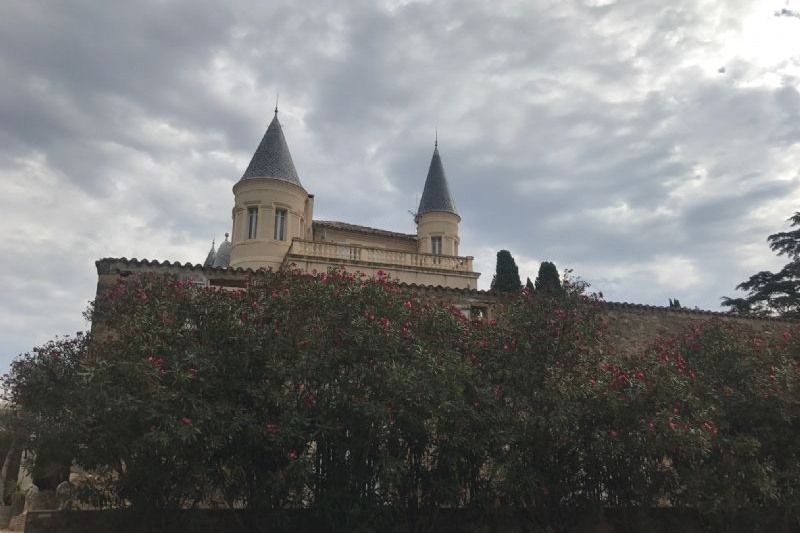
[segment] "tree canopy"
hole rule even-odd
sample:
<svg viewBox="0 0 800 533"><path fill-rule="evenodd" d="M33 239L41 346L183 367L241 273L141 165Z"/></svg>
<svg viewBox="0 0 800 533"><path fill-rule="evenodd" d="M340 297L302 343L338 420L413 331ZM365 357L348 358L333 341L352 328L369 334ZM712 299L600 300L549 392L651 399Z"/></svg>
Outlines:
<svg viewBox="0 0 800 533"><path fill-rule="evenodd" d="M521 282L517 265L511 253L507 250L501 250L497 252L496 267L496 272L492 280L491 286L491 290L503 292L513 292L521 290Z"/></svg>
<svg viewBox="0 0 800 533"><path fill-rule="evenodd" d="M739 284L735 289L748 292L746 296L738 298L723 297L721 305L729 308L731 312L742 314L767 315L777 315L789 318L800 318L800 212L796 212L788 221L792 227L799 228L791 231L779 232L768 236L767 240L772 251L776 252L778 256L785 256L790 260L779 272L762 271L753 275L746 281Z"/></svg>

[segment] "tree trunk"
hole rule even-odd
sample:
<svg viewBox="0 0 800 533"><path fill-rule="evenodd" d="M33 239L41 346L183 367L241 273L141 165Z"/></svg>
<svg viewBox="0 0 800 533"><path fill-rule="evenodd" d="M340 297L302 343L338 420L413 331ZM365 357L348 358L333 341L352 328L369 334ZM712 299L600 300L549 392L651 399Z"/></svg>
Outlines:
<svg viewBox="0 0 800 533"><path fill-rule="evenodd" d="M7 482L8 472L9 466L12 461L12 458L16 448L17 439L16 435L14 435L9 446L9 449L4 459L0 473L0 505L4 501Z"/></svg>

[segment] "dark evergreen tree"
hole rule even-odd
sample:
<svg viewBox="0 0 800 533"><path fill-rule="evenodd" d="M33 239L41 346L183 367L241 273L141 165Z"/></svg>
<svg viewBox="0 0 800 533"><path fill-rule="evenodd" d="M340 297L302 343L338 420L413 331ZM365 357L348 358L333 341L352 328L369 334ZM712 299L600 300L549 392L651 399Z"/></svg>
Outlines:
<svg viewBox="0 0 800 533"><path fill-rule="evenodd" d="M491 284L491 290L497 291L508 292L519 291L521 287L521 283L518 268L512 255L508 250L501 250L497 253L496 272Z"/></svg>
<svg viewBox="0 0 800 533"><path fill-rule="evenodd" d="M529 294L534 292L535 288L533 283L530 279L529 276L526 281L526 289Z"/></svg>
<svg viewBox="0 0 800 533"><path fill-rule="evenodd" d="M791 231L773 234L767 237L770 248L780 256L786 255L790 260L781 270L775 273L768 271L759 272L737 286L737 290L747 291L747 295L742 298L722 297L722 307L729 307L731 313L761 315L776 315L792 318L800 318L800 212L796 212L788 221L792 227L798 228Z"/></svg>
<svg viewBox="0 0 800 533"><path fill-rule="evenodd" d="M557 269L554 263L547 261L541 263L534 285L536 291L555 293L562 292L562 286Z"/></svg>

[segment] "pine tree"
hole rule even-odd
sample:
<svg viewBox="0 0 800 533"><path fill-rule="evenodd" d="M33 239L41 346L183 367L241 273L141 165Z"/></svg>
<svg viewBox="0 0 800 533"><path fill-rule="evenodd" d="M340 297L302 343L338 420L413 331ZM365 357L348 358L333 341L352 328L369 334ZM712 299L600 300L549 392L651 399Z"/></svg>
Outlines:
<svg viewBox="0 0 800 533"><path fill-rule="evenodd" d="M536 291L552 293L559 293L563 291L557 268L554 263L547 261L541 263L534 285Z"/></svg>
<svg viewBox="0 0 800 533"><path fill-rule="evenodd" d="M744 298L723 297L721 306L729 307L731 313L762 315L777 315L790 318L800 318L800 212L796 212L788 221L795 230L773 234L767 237L770 248L779 256L786 255L790 260L779 272L763 271L753 275L746 281L739 284L735 289L749 292Z"/></svg>
<svg viewBox="0 0 800 533"><path fill-rule="evenodd" d="M512 255L508 250L501 250L497 253L496 272L491 284L491 290L495 291L508 292L520 291L521 283L518 268Z"/></svg>

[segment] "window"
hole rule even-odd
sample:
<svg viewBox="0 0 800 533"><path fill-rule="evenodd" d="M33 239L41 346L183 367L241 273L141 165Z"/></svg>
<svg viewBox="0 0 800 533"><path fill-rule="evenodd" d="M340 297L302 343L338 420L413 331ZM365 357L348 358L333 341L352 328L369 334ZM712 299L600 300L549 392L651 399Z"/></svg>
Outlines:
<svg viewBox="0 0 800 533"><path fill-rule="evenodd" d="M285 240L286 226L286 219L287 211L284 209L276 209L275 214L275 219L274 240Z"/></svg>
<svg viewBox="0 0 800 533"><path fill-rule="evenodd" d="M442 237L438 236L440 237L433 237L431 238L432 248L432 253L436 255L441 255L442 253Z"/></svg>
<svg viewBox="0 0 800 533"><path fill-rule="evenodd" d="M487 316L487 308L480 306L472 306L470 310L470 318L473 320L484 320Z"/></svg>
<svg viewBox="0 0 800 533"><path fill-rule="evenodd" d="M255 239L257 235L258 215L258 207L248 207L248 239Z"/></svg>

